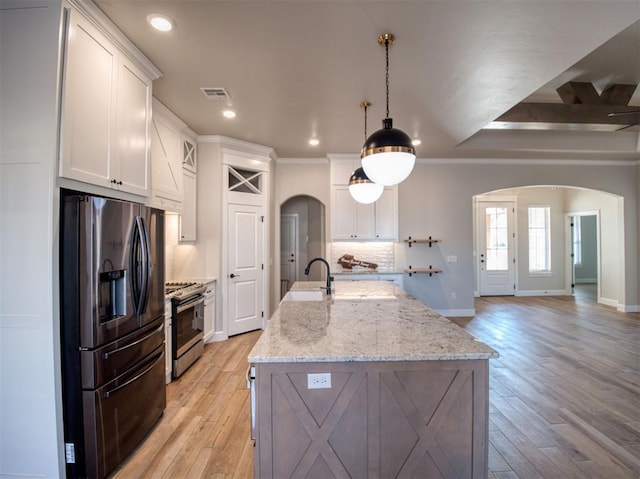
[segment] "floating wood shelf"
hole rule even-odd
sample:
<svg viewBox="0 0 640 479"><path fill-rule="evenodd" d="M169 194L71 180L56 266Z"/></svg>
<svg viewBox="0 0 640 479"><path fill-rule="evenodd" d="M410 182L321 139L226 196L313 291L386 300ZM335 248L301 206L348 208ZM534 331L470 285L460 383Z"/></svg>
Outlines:
<svg viewBox="0 0 640 479"><path fill-rule="evenodd" d="M428 268L418 268L414 269L410 265L409 268L404 270L406 274L407 272L411 278L413 273L414 274L429 274L429 276L432 276L433 274L442 273L442 270L437 268L433 268L430 264Z"/></svg>
<svg viewBox="0 0 640 479"><path fill-rule="evenodd" d="M431 247L433 243L437 243L441 241L442 240L437 239L433 239L430 235L428 239L420 238L415 238L415 239L410 236L409 235L408 239L403 240L411 247L413 243L428 243L430 248Z"/></svg>

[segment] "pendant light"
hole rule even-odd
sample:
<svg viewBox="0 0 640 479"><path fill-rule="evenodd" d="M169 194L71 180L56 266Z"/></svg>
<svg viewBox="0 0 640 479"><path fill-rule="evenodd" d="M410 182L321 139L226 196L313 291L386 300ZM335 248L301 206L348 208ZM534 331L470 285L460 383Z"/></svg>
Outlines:
<svg viewBox="0 0 640 479"><path fill-rule="evenodd" d="M373 182L386 186L390 186L400 183L408 177L415 165L415 151L410 138L406 133L393 127L392 120L389 116L389 46L396 42L393 34L388 33L378 36L378 43L385 47L386 57L386 117L383 121L383 128L373 133L365 142L361 152L362 166L366 174Z"/></svg>
<svg viewBox="0 0 640 479"><path fill-rule="evenodd" d="M361 167L358 167L350 176L348 184L348 190L354 200L363 204L369 204L374 202L379 199L382 194L384 189L383 185L372 182ZM371 103L364 101L360 103L360 107L364 109L364 114L365 118L364 123L364 136L366 141L367 135L367 110Z"/></svg>

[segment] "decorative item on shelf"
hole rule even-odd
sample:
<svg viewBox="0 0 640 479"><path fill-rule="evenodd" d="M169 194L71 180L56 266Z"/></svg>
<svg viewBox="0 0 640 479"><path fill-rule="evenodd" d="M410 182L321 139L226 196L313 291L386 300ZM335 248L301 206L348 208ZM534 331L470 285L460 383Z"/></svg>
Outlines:
<svg viewBox="0 0 640 479"><path fill-rule="evenodd" d="M364 171L363 167L358 167L351 175L349 179L348 186L349 192L354 200L363 204L369 204L378 200L384 191L384 186L371 181ZM360 103L360 107L364 109L365 114L364 129L364 137L366 142L367 134L367 110L371 103L364 101Z"/></svg>
<svg viewBox="0 0 640 479"><path fill-rule="evenodd" d="M407 273L408 273L410 277L414 274L422 273L425 274L429 274L430 278L433 274L441 273L442 271L443 270L437 268L433 268L430 264L428 268L423 268L413 269L411 265L409 265L409 268L404 270L406 274Z"/></svg>
<svg viewBox="0 0 640 479"><path fill-rule="evenodd" d="M351 270L355 266L362 266L374 270L379 266L375 263L364 261L359 260L355 259L353 255L348 254L344 254L338 259L337 263L341 265L343 268Z"/></svg>
<svg viewBox="0 0 640 479"><path fill-rule="evenodd" d="M415 163L415 149L409 136L401 130L393 128L393 122L389 115L389 46L395 42L395 36L390 33L379 35L378 40L379 45L384 46L386 54L386 116L383 122L383 128L375 132L366 140L361 152L362 165L365 173L374 182L386 186L392 186L405 180L411 172Z"/></svg>
<svg viewBox="0 0 640 479"><path fill-rule="evenodd" d="M428 243L430 248L431 247L433 243L437 243L441 241L442 240L437 239L433 239L430 235L428 239L419 239L417 238L415 239L410 236L409 235L408 239L403 240L411 247L413 243Z"/></svg>

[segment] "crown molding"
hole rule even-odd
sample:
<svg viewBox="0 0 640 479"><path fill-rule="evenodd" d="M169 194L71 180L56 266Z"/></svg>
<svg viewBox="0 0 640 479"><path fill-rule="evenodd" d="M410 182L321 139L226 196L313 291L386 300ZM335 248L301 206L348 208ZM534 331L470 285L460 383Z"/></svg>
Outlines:
<svg viewBox="0 0 640 479"><path fill-rule="evenodd" d="M134 43L130 41L118 27L90 0L67 0L67 2L85 17L103 34L110 40L153 81L163 76L161 71L140 51Z"/></svg>

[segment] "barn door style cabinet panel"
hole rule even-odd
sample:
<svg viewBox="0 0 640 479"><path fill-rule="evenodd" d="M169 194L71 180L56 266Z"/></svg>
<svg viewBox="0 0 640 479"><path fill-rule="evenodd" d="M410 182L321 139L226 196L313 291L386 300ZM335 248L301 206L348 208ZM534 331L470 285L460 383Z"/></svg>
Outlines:
<svg viewBox="0 0 640 479"><path fill-rule="evenodd" d="M256 425L255 476L264 479L307 477L338 478L344 477L415 478L485 478L487 469L487 433L486 414L488 393L487 360L465 361L315 363L282 363L256 364ZM317 380L327 382L314 389L312 382Z"/></svg>
<svg viewBox="0 0 640 479"><path fill-rule="evenodd" d="M150 205L163 209L177 212L182 211L184 195L182 130L186 128L186 124L155 98L153 98L153 106L151 136L151 192Z"/></svg>
<svg viewBox="0 0 640 479"><path fill-rule="evenodd" d="M60 133L60 177L147 197L149 188L149 125L151 110L152 76L131 60L132 56L108 37L106 28L98 28L98 23L84 12L66 5L66 30Z"/></svg>

